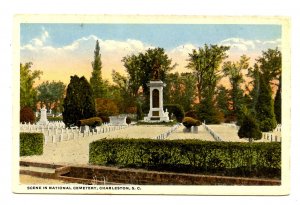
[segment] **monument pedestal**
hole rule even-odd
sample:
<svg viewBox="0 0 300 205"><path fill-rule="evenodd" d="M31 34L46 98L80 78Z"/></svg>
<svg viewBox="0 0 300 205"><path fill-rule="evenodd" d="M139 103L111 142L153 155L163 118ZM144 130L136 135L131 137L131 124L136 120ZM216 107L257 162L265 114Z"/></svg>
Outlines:
<svg viewBox="0 0 300 205"><path fill-rule="evenodd" d="M161 121L168 122L169 120L168 112L163 110L163 88L165 85L162 81L158 80L154 80L156 81L151 81L147 84L150 88L150 109L148 114L147 117L144 117L144 121L148 122L155 121Z"/></svg>
<svg viewBox="0 0 300 205"><path fill-rule="evenodd" d="M41 111L40 118L38 122L36 123L39 125L47 125L49 122L47 118L47 109L46 108L42 108Z"/></svg>

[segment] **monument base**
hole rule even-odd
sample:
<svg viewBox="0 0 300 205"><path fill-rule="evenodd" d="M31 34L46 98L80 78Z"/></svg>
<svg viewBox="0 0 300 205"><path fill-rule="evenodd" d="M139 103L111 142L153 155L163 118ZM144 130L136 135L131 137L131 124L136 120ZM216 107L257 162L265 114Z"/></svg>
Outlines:
<svg viewBox="0 0 300 205"><path fill-rule="evenodd" d="M144 121L147 122L169 122L170 120L168 114L170 114L166 111L165 113L162 108L158 109L153 108L152 110L151 108L147 117L144 117Z"/></svg>

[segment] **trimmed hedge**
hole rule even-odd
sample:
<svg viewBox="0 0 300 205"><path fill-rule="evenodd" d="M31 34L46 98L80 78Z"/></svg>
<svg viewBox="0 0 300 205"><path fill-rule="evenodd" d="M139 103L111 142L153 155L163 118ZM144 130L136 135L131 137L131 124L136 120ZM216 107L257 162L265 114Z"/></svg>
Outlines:
<svg viewBox="0 0 300 205"><path fill-rule="evenodd" d="M99 117L91 117L93 118L83 119L78 121L77 124L80 128L80 126L85 126L85 125L93 127L100 126L102 123L102 119Z"/></svg>
<svg viewBox="0 0 300 205"><path fill-rule="evenodd" d="M123 167L141 168L153 170L195 173L202 173L232 176L259 177L263 177L280 178L281 174L281 144L276 142L270 143L251 143L229 142L216 142L193 140L164 140L138 139L102 139L91 143L89 149L89 163L96 165L107 165Z"/></svg>
<svg viewBox="0 0 300 205"><path fill-rule="evenodd" d="M20 156L25 156L38 155L42 155L43 153L43 147L44 137L42 133L20 133Z"/></svg>

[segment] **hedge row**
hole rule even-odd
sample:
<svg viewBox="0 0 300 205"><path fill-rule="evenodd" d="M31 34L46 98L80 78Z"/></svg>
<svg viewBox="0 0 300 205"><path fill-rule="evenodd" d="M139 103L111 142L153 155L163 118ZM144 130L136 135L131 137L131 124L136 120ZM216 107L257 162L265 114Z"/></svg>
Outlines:
<svg viewBox="0 0 300 205"><path fill-rule="evenodd" d="M43 154L43 145L44 137L42 133L20 133L20 156L24 156L39 155Z"/></svg>
<svg viewBox="0 0 300 205"><path fill-rule="evenodd" d="M281 174L281 143L250 143L228 142L214 142L194 140L167 140L163 141L159 140L143 139L103 139L91 143L89 149L89 163L96 165L103 165L123 167L143 168L148 169L155 170L179 172L198 173L205 173L232 176L263 177L280 178Z"/></svg>

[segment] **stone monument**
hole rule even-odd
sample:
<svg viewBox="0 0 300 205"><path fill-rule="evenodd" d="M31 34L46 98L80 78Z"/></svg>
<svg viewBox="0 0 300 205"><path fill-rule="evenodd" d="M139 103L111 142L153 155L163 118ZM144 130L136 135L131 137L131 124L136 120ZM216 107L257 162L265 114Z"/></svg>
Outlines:
<svg viewBox="0 0 300 205"><path fill-rule="evenodd" d="M160 80L159 75L159 66L155 65L153 69L152 76L152 77L149 83L147 84L150 89L150 109L148 114L147 117L144 117L144 121L148 122L155 121L161 121L168 122L169 120L168 111L164 112L163 107L163 87L165 87L165 84Z"/></svg>
<svg viewBox="0 0 300 205"><path fill-rule="evenodd" d="M36 123L39 125L47 125L49 122L47 118L47 110L44 106L40 111L41 112L39 121Z"/></svg>

